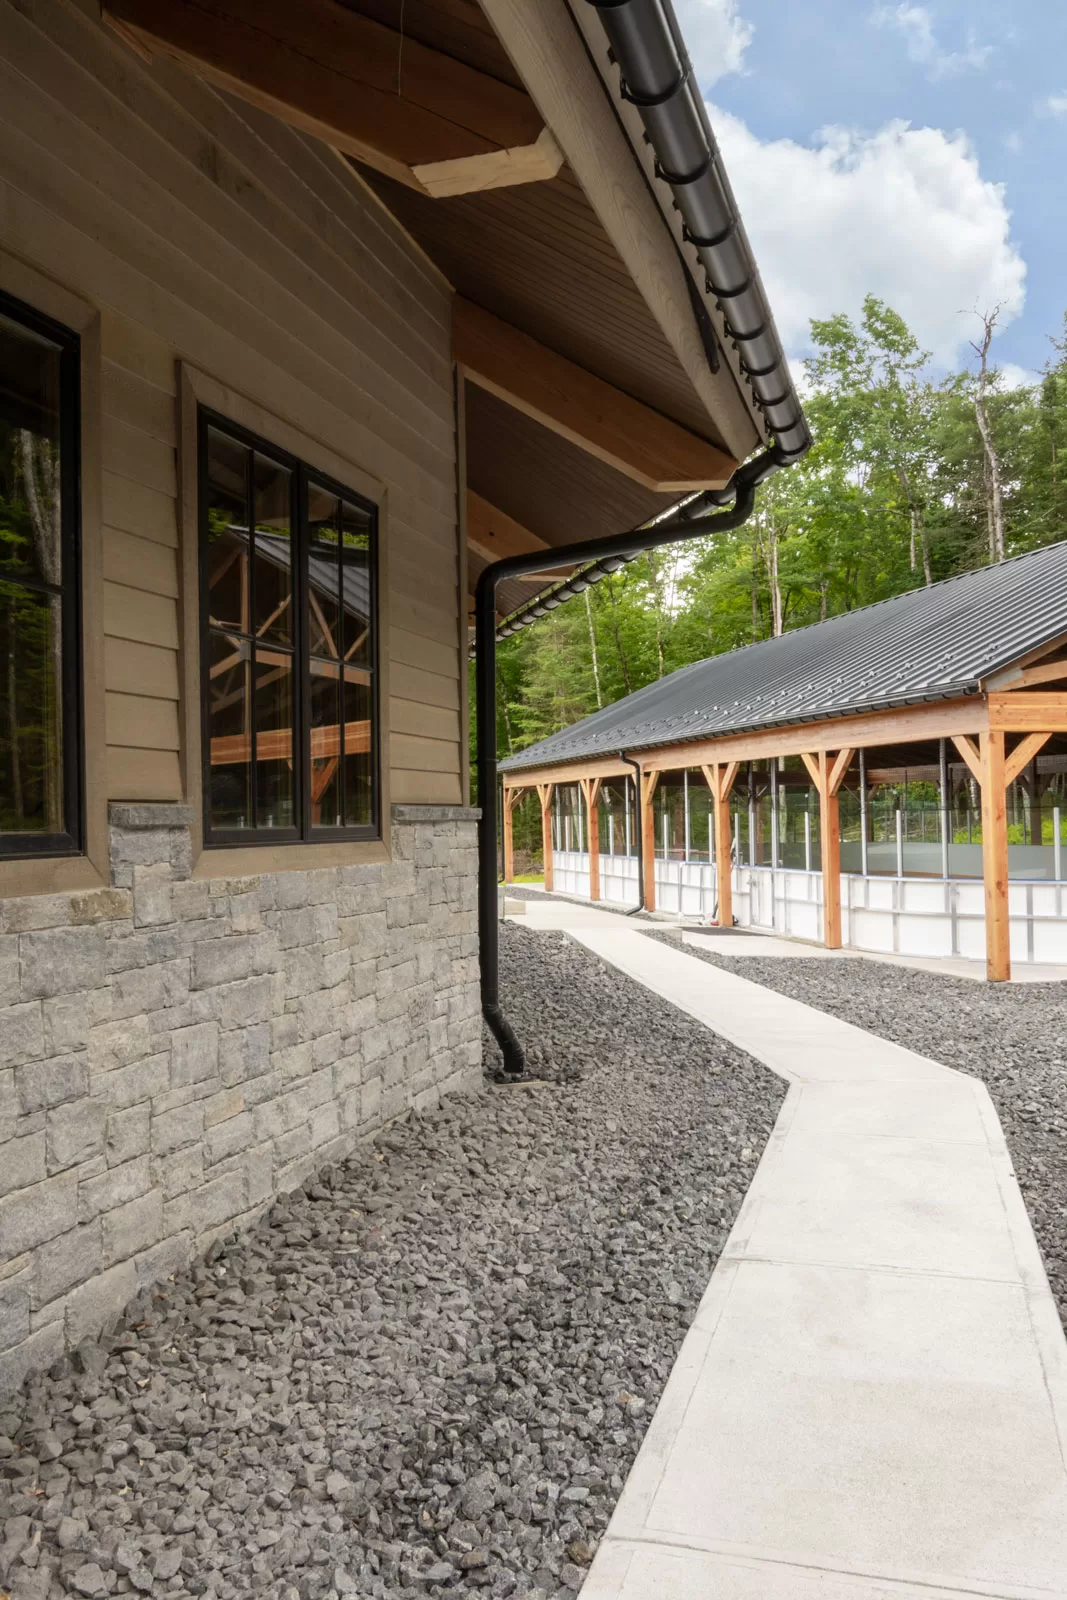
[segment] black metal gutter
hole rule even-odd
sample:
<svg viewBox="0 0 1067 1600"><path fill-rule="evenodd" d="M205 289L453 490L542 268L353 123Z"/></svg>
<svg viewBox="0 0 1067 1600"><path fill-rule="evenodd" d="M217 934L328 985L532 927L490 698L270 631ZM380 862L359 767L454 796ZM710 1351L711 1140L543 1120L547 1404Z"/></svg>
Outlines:
<svg viewBox="0 0 1067 1600"><path fill-rule="evenodd" d="M656 157L656 175L669 185L684 222L684 237L695 248L705 272L707 292L714 297L744 373L779 448L786 458L797 458L810 447L811 438L755 261L715 140L670 0L588 0L597 10L621 76L621 94L637 108Z"/></svg>
<svg viewBox="0 0 1067 1600"><path fill-rule="evenodd" d="M735 496L733 507L714 515L671 518L615 536L503 559L486 567L478 579L475 596L476 644L476 697L479 830L478 916L483 1014L500 1047L504 1060L504 1075L509 1078L521 1076L525 1068L524 1051L499 1002L499 974L497 838L498 826L496 659L496 590L499 582L559 566L622 561L663 545L734 529L746 522L753 513L756 487L788 462L788 457L773 447L737 470L729 487ZM717 501L728 491L718 491Z"/></svg>

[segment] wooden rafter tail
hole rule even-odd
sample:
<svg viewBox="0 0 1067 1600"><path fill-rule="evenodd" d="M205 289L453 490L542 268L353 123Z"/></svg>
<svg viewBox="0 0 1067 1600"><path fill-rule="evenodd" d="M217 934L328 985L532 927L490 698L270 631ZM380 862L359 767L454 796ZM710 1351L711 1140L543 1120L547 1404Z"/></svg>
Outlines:
<svg viewBox="0 0 1067 1600"><path fill-rule="evenodd" d="M553 179L562 167L563 155L528 93L359 12L324 0L302 0L299 5L267 5L251 0L106 0L103 16L117 34L142 55L161 50L215 84L361 162L432 198ZM404 74L398 83L396 65L402 50Z"/></svg>

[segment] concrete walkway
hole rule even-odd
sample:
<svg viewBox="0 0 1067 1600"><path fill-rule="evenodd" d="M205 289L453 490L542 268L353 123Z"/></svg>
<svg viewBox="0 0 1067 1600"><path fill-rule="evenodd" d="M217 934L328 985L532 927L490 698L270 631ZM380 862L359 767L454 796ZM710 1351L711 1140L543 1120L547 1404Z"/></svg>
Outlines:
<svg viewBox="0 0 1067 1600"><path fill-rule="evenodd" d="M556 917L585 946L766 1063L792 1084L772 1138L680 1355L582 1593L583 1600L859 1600L1067 1597L1067 1347L992 1102L981 1083L657 942L608 914L593 923ZM553 925L545 902L530 925Z"/></svg>

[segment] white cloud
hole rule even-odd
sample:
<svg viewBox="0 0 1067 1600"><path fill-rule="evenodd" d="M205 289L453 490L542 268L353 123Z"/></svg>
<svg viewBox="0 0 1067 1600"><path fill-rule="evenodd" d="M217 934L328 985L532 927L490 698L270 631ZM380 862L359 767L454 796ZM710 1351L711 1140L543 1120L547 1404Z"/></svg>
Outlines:
<svg viewBox="0 0 1067 1600"><path fill-rule="evenodd" d="M926 6L908 3L876 6L871 19L878 26L894 28L904 36L910 61L926 69L930 77L936 80L958 75L969 70L979 70L985 67L992 53L992 45L979 46L972 31L968 31L966 48L961 51L945 51L938 43L930 10Z"/></svg>
<svg viewBox="0 0 1067 1600"><path fill-rule="evenodd" d="M975 152L966 136L894 121L870 135L835 126L820 131L810 147L787 139L762 142L737 118L711 107L711 116L783 340L790 352L801 353L808 345L808 321L843 311L855 317L867 292L882 298L901 315L940 365L953 366L971 334L961 308L1001 306L1001 328L1022 312L1026 267L1010 236L1010 217L1002 186L982 179Z"/></svg>
<svg viewBox="0 0 1067 1600"><path fill-rule="evenodd" d="M1015 363L1005 362L997 366L1001 389L1010 391L1032 387L1040 381L1040 375L1036 372L1025 368Z"/></svg>
<svg viewBox="0 0 1067 1600"><path fill-rule="evenodd" d="M1067 115L1067 93L1049 95L1044 103L1044 110L1058 116Z"/></svg>
<svg viewBox="0 0 1067 1600"><path fill-rule="evenodd" d="M683 36L699 82L706 88L724 76L741 69L745 51L753 36L753 28L739 15L738 0L679 0L675 8Z"/></svg>

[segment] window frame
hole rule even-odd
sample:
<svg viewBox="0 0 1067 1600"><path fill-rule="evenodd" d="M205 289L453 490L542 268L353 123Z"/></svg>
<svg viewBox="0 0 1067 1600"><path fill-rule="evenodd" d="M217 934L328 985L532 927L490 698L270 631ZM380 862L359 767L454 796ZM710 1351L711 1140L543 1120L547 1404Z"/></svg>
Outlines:
<svg viewBox="0 0 1067 1600"><path fill-rule="evenodd" d="M199 620L202 848L227 849L235 847L300 846L381 840L382 784L381 749L379 507L330 474L203 403L198 403L196 420L197 538L197 571L200 602ZM300 740L294 762L294 826L285 828L216 828L211 818L210 697L210 588L207 567L208 455L208 433L212 428L290 473L290 520L295 558L291 562L294 741ZM311 660L307 624L310 541L307 513L308 491L313 484L368 515L369 601L372 637L370 654L372 735L370 744L371 814L369 823L333 827L311 822ZM255 728L253 656L251 795L255 807ZM254 585L254 505L249 506L253 526L249 559L250 583ZM344 717L344 697L341 693L339 715ZM254 616L254 588L250 597Z"/></svg>
<svg viewBox="0 0 1067 1600"><path fill-rule="evenodd" d="M81 451L82 415L82 341L79 333L7 292L0 290L0 315L57 347L60 355L59 432L60 463L60 543L61 581L57 587L61 606L61 760L64 829L49 834L0 833L0 862L81 856L85 851L85 762L82 581L82 474ZM20 578L9 580L38 593L55 593L51 586Z"/></svg>

